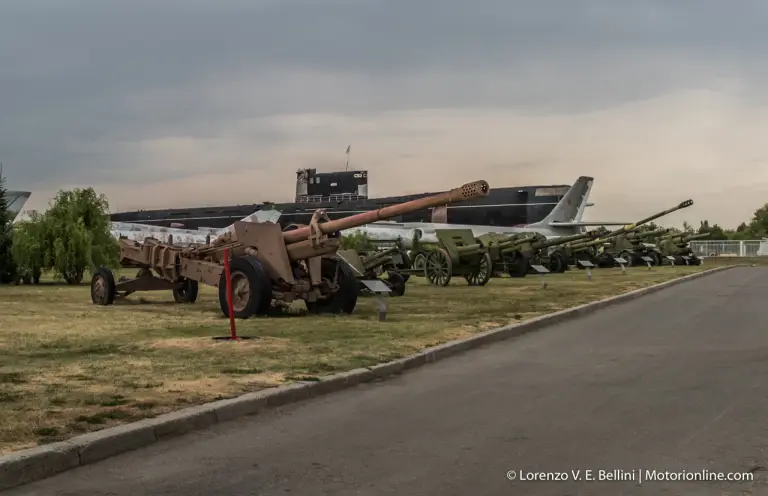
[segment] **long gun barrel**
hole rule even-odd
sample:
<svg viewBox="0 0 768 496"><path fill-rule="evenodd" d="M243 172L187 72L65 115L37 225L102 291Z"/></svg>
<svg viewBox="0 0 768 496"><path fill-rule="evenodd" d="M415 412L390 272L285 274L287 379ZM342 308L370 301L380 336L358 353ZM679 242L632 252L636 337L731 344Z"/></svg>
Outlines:
<svg viewBox="0 0 768 496"><path fill-rule="evenodd" d="M477 238L484 246L499 248L497 249L504 251L517 247L517 246L536 239L535 233L524 233L513 235L504 235L493 233L489 233Z"/></svg>
<svg viewBox="0 0 768 496"><path fill-rule="evenodd" d="M663 228L665 229L661 229L650 231L641 232L635 231L627 233L626 236L629 239L641 239L654 237L662 235L671 231L667 228Z"/></svg>
<svg viewBox="0 0 768 496"><path fill-rule="evenodd" d="M710 233L693 234L687 233L675 233L664 237L662 240L671 240L677 243L686 243L694 240L706 238L710 236Z"/></svg>
<svg viewBox="0 0 768 496"><path fill-rule="evenodd" d="M593 239L600 234L601 230L593 230L582 233L567 236L563 236L547 239L542 239L541 241L533 243L533 249L542 249L557 245L589 239Z"/></svg>
<svg viewBox="0 0 768 496"><path fill-rule="evenodd" d="M601 236L601 239L611 238L626 233L633 231L638 227L639 227L661 217L681 209L689 207L693 205L693 200L689 199L680 203L679 205L642 219L639 221L629 225L623 226L615 230Z"/></svg>
<svg viewBox="0 0 768 496"><path fill-rule="evenodd" d="M344 218L318 223L318 229L324 234L329 234L369 224L377 221L386 220L402 215L429 208L441 206L487 196L490 189L489 184L483 180L465 184L458 188L431 196L410 201L405 203L387 206L377 210L365 212ZM309 239L312 231L310 225L282 233L286 243L294 243Z"/></svg>
<svg viewBox="0 0 768 496"><path fill-rule="evenodd" d="M588 248L594 246L599 246L608 243L610 238L606 237L600 237L596 239L590 240L577 241L569 244L569 248L572 250L580 250Z"/></svg>

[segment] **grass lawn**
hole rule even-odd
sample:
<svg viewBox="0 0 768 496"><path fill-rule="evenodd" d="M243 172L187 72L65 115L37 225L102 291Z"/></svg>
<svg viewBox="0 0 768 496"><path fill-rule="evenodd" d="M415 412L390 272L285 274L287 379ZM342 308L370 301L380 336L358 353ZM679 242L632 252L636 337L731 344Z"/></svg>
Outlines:
<svg viewBox="0 0 768 496"><path fill-rule="evenodd" d="M390 299L388 320L378 323L374 300L360 297L356 311L350 316L304 316L256 318L238 322L238 333L259 339L238 342L216 341L210 338L228 334L228 320L221 316L214 288L203 287L196 305L177 305L169 292L135 294L109 308L91 304L88 284L77 286L46 284L34 286L0 286L0 419L0 453L21 449L188 406L298 380L309 380L324 375L395 359L436 344L652 284L711 267L709 263L699 268L631 268L625 276L617 269L596 270L590 282L582 270L548 276L549 288L541 290L538 275L522 279L492 279L486 287L468 287L461 277L445 288L430 287L420 278L411 278L404 297Z"/></svg>

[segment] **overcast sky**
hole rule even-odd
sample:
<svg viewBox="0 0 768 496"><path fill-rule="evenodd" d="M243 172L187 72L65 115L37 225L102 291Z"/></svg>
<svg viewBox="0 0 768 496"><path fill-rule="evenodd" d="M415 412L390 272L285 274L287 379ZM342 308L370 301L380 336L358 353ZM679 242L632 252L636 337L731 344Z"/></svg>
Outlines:
<svg viewBox="0 0 768 496"><path fill-rule="evenodd" d="M370 170L370 193L375 196L442 190L476 179L487 179L492 187L572 183L580 175L595 176L589 219L627 221L692 198L696 206L666 219L671 223L704 219L733 228L768 200L768 5L765 1L679 0L245 0L0 0L0 153L10 188L34 191L27 207L43 208L57 189L91 185L108 195L113 210L291 200L297 168L343 169L347 144L352 144L351 166Z"/></svg>

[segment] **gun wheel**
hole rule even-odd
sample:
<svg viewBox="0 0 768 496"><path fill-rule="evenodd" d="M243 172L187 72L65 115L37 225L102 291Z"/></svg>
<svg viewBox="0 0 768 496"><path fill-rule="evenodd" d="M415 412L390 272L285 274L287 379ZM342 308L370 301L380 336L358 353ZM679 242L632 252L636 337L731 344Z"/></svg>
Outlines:
<svg viewBox="0 0 768 496"><path fill-rule="evenodd" d="M359 282L349 266L334 258L326 257L321 258L321 278L330 286L337 285L337 290L323 298L312 302L304 300L308 311L313 314L321 314L325 313L338 314L345 313L349 314L353 312L357 302L359 287Z"/></svg>
<svg viewBox="0 0 768 496"><path fill-rule="evenodd" d="M194 303L198 297L199 289L198 281L186 278L184 278L177 283L173 290L174 300L178 303Z"/></svg>
<svg viewBox="0 0 768 496"><path fill-rule="evenodd" d="M484 286L489 282L491 275L491 271L492 261L489 253L483 253L475 270L470 274L466 274L465 278L470 286Z"/></svg>
<svg viewBox="0 0 768 496"><path fill-rule="evenodd" d="M508 256L505 260L508 276L515 278L525 277L527 275L529 262L528 258L520 253L516 253L516 254Z"/></svg>
<svg viewBox="0 0 768 496"><path fill-rule="evenodd" d="M567 259L564 253L560 251L554 251L549 257L548 266L547 268L553 273L564 273L567 269Z"/></svg>
<svg viewBox="0 0 768 496"><path fill-rule="evenodd" d="M661 256L658 252L653 251L648 254L648 255L652 260L652 266L661 266L663 262L663 260Z"/></svg>
<svg viewBox="0 0 768 496"><path fill-rule="evenodd" d="M91 285L91 294L92 302L95 304L104 306L113 304L116 296L116 286L113 272L109 269L103 267L96 270L92 276Z"/></svg>
<svg viewBox="0 0 768 496"><path fill-rule="evenodd" d="M234 317L240 319L246 319L254 315L264 315L269 311L272 295L272 288L271 281L260 262L254 256L244 256L231 259L230 264L230 277L232 288L232 300ZM220 307L224 316L229 317L227 290L226 271L222 270L218 287Z"/></svg>
<svg viewBox="0 0 768 496"><path fill-rule="evenodd" d="M419 252L414 256L412 260L412 264L411 268L418 273L419 272L424 272L426 265L426 257L425 253Z"/></svg>
<svg viewBox="0 0 768 496"><path fill-rule="evenodd" d="M392 296L399 297L404 295L406 287L406 281L405 277L401 274L397 272L393 271L389 271L387 275L387 281L390 287Z"/></svg>
<svg viewBox="0 0 768 496"><path fill-rule="evenodd" d="M440 286L447 286L450 282L452 275L452 262L447 252L442 247L434 250L426 257L425 272L425 276L430 284Z"/></svg>

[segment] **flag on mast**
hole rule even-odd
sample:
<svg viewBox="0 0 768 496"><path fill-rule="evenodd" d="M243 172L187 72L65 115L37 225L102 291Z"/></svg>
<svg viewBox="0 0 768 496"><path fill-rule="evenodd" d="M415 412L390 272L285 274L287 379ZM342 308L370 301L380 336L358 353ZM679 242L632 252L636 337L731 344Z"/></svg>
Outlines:
<svg viewBox="0 0 768 496"><path fill-rule="evenodd" d="M350 154L351 148L351 144L349 145L348 146L346 150L346 154Z"/></svg>

